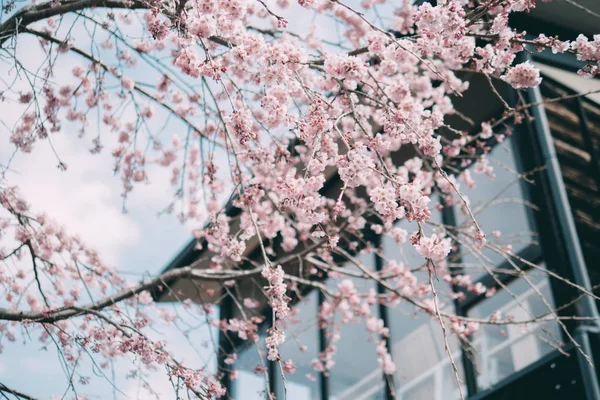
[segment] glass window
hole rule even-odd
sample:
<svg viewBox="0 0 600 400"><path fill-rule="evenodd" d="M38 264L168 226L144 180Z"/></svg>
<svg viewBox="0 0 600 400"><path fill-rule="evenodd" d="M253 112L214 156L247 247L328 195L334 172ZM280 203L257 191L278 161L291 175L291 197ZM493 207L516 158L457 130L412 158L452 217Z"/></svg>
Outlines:
<svg viewBox="0 0 600 400"><path fill-rule="evenodd" d="M425 375L422 379L416 380L410 384L402 388L398 393L397 399L406 400L429 400L433 399L450 400L459 400L461 397L458 389L454 372L451 365L448 363L438 370L441 372L430 375ZM463 388L463 394L466 395L466 389ZM459 370L462 374L462 369L459 365ZM461 380L465 378L460 374Z"/></svg>
<svg viewBox="0 0 600 400"><path fill-rule="evenodd" d="M443 332L437 320L419 311L415 311L415 306L401 303L394 307L388 307L392 346L392 355L397 367L395 379L397 398L404 400L454 400L460 398L455 375L449 356L445 349ZM464 378L459 341L455 335L448 335L448 340L453 359L459 370L460 381L464 382ZM446 311L452 311L450 306Z"/></svg>
<svg viewBox="0 0 600 400"><path fill-rule="evenodd" d="M491 179L486 175L476 175L473 168L469 171L477 186L471 189L462 182L461 189L470 201L470 208L489 242L502 247L511 245L513 254L517 254L532 244L537 244L537 238L536 231L531 214L533 210L527 201L523 190L526 183L518 176L519 172L512 143L514 138L509 137L495 147L487 156L489 163L494 169L495 178ZM496 267L504 261L503 256L490 249L483 249L477 256L473 255L474 248L472 244L466 243L461 248L465 272L472 276L473 280L477 280L488 273L481 266L482 260L490 267ZM457 221L459 225L465 223L469 224L471 220L461 207L457 207ZM494 236L493 231L501 232L499 237Z"/></svg>
<svg viewBox="0 0 600 400"><path fill-rule="evenodd" d="M330 396L331 400L360 399L381 399L384 392L383 373L379 366L375 349L376 343L379 337L368 332L364 317L356 317L351 323L341 325L340 340L335 343L337 351L334 357L335 365L331 370L329 378ZM348 277L354 284L360 293L365 293L371 288L375 289L375 282L369 279L353 278ZM366 268L374 271L374 254L363 254L358 258ZM337 279L331 278L326 282L328 287L334 290L339 282L347 277ZM348 264L345 268L355 272L359 272L358 268L352 264ZM378 316L378 307L375 305L370 308L372 315ZM336 312L335 324L340 324L341 316Z"/></svg>
<svg viewBox="0 0 600 400"><path fill-rule="evenodd" d="M239 400L255 400L267 398L266 393L266 383L265 374L262 369L267 367L266 353L264 347L264 338L255 343L249 342L245 343L243 348L239 351L238 358L234 365L238 375L237 379L232 382L233 392L233 398ZM260 349L261 356L259 357L257 348Z"/></svg>
<svg viewBox="0 0 600 400"><path fill-rule="evenodd" d="M286 341L280 346L279 350L283 361L293 360L297 372L285 374L287 394L286 400L312 400L320 398L320 375L311 367L311 361L318 358L319 349L318 306L318 294L317 290L312 290L309 294L300 300L293 309L296 313L285 320ZM284 399L284 390L278 366L275 378L278 382L278 398Z"/></svg>
<svg viewBox="0 0 600 400"><path fill-rule="evenodd" d="M478 375L477 381L480 389L486 389L515 372L519 371L561 345L561 333L558 323L553 320L540 323L532 323L524 325L507 325L501 326L489 325L483 325L473 338L473 345L477 351L475 362ZM495 295L482 301L469 312L470 317L487 319L494 313L499 311L501 319L512 318L517 321L523 321L546 314L549 310L545 302L554 310L554 305L549 285L549 279L542 271L533 270L527 274L533 285L532 287L523 277L508 285L508 291L502 290Z"/></svg>
<svg viewBox="0 0 600 400"><path fill-rule="evenodd" d="M445 348L443 333L438 320L416 309L413 305L400 301L397 305L388 307L388 323L391 335L391 353L398 369L394 377L397 399L406 400L453 400L461 398L459 392L453 368ZM411 270L420 284L429 287L429 272L424 268L425 260L409 242L399 246L391 237L384 236L382 240L384 259L404 263L405 267ZM440 277L434 281L440 308L449 312L454 312L453 300L448 296L452 288ZM459 370L459 378L464 382L459 341L455 336L449 334L448 339L454 361ZM441 212L437 211L438 196L433 195L430 205L432 222L441 222ZM407 230L410 236L417 228L416 224L402 221L397 226ZM425 225L425 234L430 235L436 228L431 225ZM432 299L432 294L430 293L421 300Z"/></svg>

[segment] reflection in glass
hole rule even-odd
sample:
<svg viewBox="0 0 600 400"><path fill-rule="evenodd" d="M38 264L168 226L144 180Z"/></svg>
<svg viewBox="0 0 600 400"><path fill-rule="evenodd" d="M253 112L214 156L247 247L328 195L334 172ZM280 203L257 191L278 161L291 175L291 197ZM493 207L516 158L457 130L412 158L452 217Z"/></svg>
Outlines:
<svg viewBox="0 0 600 400"><path fill-rule="evenodd" d="M286 342L279 348L283 363L287 360L293 360L296 367L296 373L285 373L287 395L286 400L309 400L318 399L320 395L319 382L319 373L313 370L311 366L311 361L318 358L319 346L319 334L317 314L318 310L318 292L314 290L298 302L294 308L296 314L289 316L285 321ZM280 378L279 367L276 367L277 371L275 375L278 382L278 398L283 399L283 383Z"/></svg>
<svg viewBox="0 0 600 400"><path fill-rule="evenodd" d="M425 379L427 380L420 381L415 385L404 390L400 398L403 400L418 400L435 399L435 385L432 385L431 379Z"/></svg>
<svg viewBox="0 0 600 400"><path fill-rule="evenodd" d="M474 168L470 169L471 175L477 185L474 189L461 184L461 189L468 198L470 203L470 208L478 223L490 242L500 246L512 246L512 251L515 255L538 240L531 213L534 211L525 200L524 183L523 179L518 177L519 172L512 137L499 144L486 156L490 166L494 168L495 179L491 179L485 175L477 175ZM482 257L476 257L471 253L475 251L472 245L462 247L463 261L465 265L465 272L471 275L474 282L488 273L479 266ZM484 260L489 260L491 266L496 266L505 260L501 255L490 249L485 249L481 251ZM457 207L457 221L459 225L465 223L470 224L471 219L464 213L459 212ZM491 234L495 231L499 231L502 235L497 239Z"/></svg>
<svg viewBox="0 0 600 400"><path fill-rule="evenodd" d="M457 400L461 399L461 395L457 385L456 376L453 366L449 363L445 363L442 372L442 383L441 387L442 397L445 400ZM462 392L466 397L467 389L466 390L464 370L461 359L461 354L457 351L453 356L453 357L458 369L458 373L460 381L463 382L462 387Z"/></svg>
<svg viewBox="0 0 600 400"><path fill-rule="evenodd" d="M337 351L334 357L335 365L331 370L329 379L330 391L330 398L334 400L344 400L348 399L359 400L375 399L379 400L383 398L384 388L383 373L379 366L375 349L375 337L367 331L364 317L357 317L354 321L341 327L340 340L336 343ZM375 289L375 282L369 279L353 278L348 277L354 284L360 293L365 293L371 288ZM358 258L367 269L374 270L374 254L363 254ZM329 279L326 285L334 291L341 279ZM344 267L356 272L360 271L356 266L349 264ZM370 307L372 315L378 316L377 305ZM336 323L340 323L340 315L336 312Z"/></svg>
<svg viewBox="0 0 600 400"><path fill-rule="evenodd" d="M398 306L389 309L392 346L392 354L397 366L397 372L395 376L397 399L406 400L452 400L460 398L459 392L453 368L449 356L445 350L444 337L438 321L422 313L416 314L412 305L399 304ZM454 335L449 335L448 340L454 361L459 371L460 380L464 383L464 376L458 339Z"/></svg>
<svg viewBox="0 0 600 400"><path fill-rule="evenodd" d="M388 307L389 325L391 336L391 350L397 369L394 379L397 399L406 400L453 400L461 398L452 366L444 344L444 336L438 321L430 316L416 310L414 306L401 302L394 306ZM417 253L413 246L409 243L399 246L391 237L383 236L382 243L385 259L404 263L405 267L411 269L418 282L429 287L428 271L424 268L418 269L425 264L425 259ZM448 295L452 289L444 279L435 279L434 283L441 308L453 313L453 301ZM459 342L455 336L450 335L448 339L455 363L459 370L459 375L464 383L464 377ZM434 195L430 204L432 214L431 221L441 222L441 214L435 206L440 200ZM404 220L397 225L411 233L417 229L416 224ZM424 228L427 235L432 234L432 227L427 224ZM433 299L429 294L428 299Z"/></svg>
<svg viewBox="0 0 600 400"><path fill-rule="evenodd" d="M474 345L478 352L476 356L476 366L478 373L478 385L480 389L488 388L515 372L521 370L553 350L553 345L558 346L561 339L560 330L557 321L548 321L541 323L533 323L525 325L511 325L503 326L487 325L483 326L473 339ZM483 301L471 310L469 316L477 318L488 318L493 313L499 311L502 318L512 317L517 321L530 319L548 313L548 307L544 304L544 300L536 292L537 288L552 309L554 306L549 285L549 281L543 272L532 271L527 275L536 288L531 287L523 278L517 280L508 286L510 293L504 290L500 291L494 296Z"/></svg>
<svg viewBox="0 0 600 400"><path fill-rule="evenodd" d="M233 398L239 400L257 400L266 398L266 382L264 373L257 369L267 366L266 354L263 347L259 344L264 343L264 339L256 343L257 347L251 342L246 343L242 350L240 350L238 358L234 365L234 369L238 372L238 378L232 382L233 392ZM258 356L257 345L261 350L262 365Z"/></svg>

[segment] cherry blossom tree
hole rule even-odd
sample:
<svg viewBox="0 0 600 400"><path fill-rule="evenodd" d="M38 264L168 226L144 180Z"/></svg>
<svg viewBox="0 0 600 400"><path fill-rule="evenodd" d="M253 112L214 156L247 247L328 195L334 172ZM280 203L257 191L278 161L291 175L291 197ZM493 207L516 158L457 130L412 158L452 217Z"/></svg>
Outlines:
<svg viewBox="0 0 600 400"><path fill-rule="evenodd" d="M320 291L327 297L317 318L328 333L329 345L312 363L315 373L326 372L334 366L341 325L359 321L374 339L370 343L385 374L393 374L396 368L386 347L387 327L369 310L372 304L394 305L403 301L440 324L457 380L461 381L446 340L455 335L466 342L483 324L505 325L554 320L566 331L562 320L578 316L559 316L552 306L543 314L520 320L496 313L490 318L472 318L445 311L443 295L460 300L460 292L442 293L438 282L447 281L469 293L493 295L493 290L473 283L468 274L451 274L451 257L459 244L479 255L484 248L516 262L509 243L498 243L501 232L484 232L463 189L495 176L487 152L512 133L509 127L531 117L527 110L535 105L521 97L511 106L495 89L503 84L519 90L541 84L539 69L519 55L550 49L587 63L579 74L591 77L599 73L600 35L570 42L543 35L533 39L509 27L509 15L533 10L535 0L442 0L437 4L364 0L358 4L341 0L164 0L3 0L0 21L0 56L3 66L0 114L14 153L0 165L0 350L18 340L56 348L63 360L71 398L83 399L90 378L111 386L109 374L87 378L81 359L89 359L102 371L115 361L141 365L129 378L140 380L151 390L150 373L161 371L171 380L174 398L228 397L221 381L225 375L235 379L236 369L190 368L172 354L168 337L156 337L157 328L180 318L154 301L153 294L170 292L169 282L186 278L212 298L201 282L220 282L226 294L242 280L255 280L263 289L261 298L244 298L239 310L255 308L268 302L274 311L265 344L268 360L276 362L283 376L295 373L295 362L279 351L295 313L292 298L300 286ZM141 186L156 184L153 173L166 169L171 178L172 201L161 211L194 227L194 236L210 250L209 259L137 281L119 272L128 266L106 264L91 244L68 232L42 210L32 208L11 180L11 161L25 156L38 146L51 146L54 135L72 135L89 144L90 164L99 153L110 152L114 161L114 172L122 184L123 211L128 211L128 198ZM502 117L465 131L452 127L448 117L468 119L453 104L467 92L473 76L485 77L505 109ZM196 304L188 300L182 305L206 325L248 342L264 342L257 330L265 318L257 315L222 320L210 302ZM359 254L381 252L377 244L365 239L366 230L391 239L399 246L414 248L422 258L420 265L407 265L400 259L387 259L379 272L363 265ZM432 212L451 205L462 212L466 221L454 228L432 220ZM350 277L376 281L385 292L360 291ZM2 394L30 399L26 389L1 385ZM333 196L324 193L325 184L337 175L341 183ZM578 290L582 296L596 296L586 289L544 270ZM241 212L232 218L222 206L227 201ZM70 167L56 150L56 165L63 171ZM250 259L247 249L257 245L260 258ZM331 26L315 26L310 19L318 16ZM403 150L413 155L398 163L396 155ZM224 364L232 366L239 355L232 352ZM562 347L558 338L546 338L555 349ZM336 284L334 289L322 282L324 275ZM213 341L206 351L216 353L218 344ZM427 279L417 278L415 271L425 271ZM209 269L195 268L202 262L210 263ZM289 268L301 264L300 274ZM383 19L376 10L386 9Z"/></svg>

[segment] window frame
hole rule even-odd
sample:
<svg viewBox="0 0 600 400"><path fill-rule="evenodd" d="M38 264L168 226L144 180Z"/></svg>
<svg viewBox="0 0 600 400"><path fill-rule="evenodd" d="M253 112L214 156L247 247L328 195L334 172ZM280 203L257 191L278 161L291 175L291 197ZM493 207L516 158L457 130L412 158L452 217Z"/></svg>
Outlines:
<svg viewBox="0 0 600 400"><path fill-rule="evenodd" d="M536 182L541 181L541 185L530 185L520 180L523 198L539 207L539 211L533 212L528 209L527 215L533 222L540 240L538 245L530 244L519 251L518 256L534 263L545 262L549 270L572 280L573 273L572 268L565 254L567 250L560 240L560 233L555 218L558 211L552 209L552 199L549 195L544 171L534 172ZM531 364L509 375L485 390L479 390L477 384L477 374L466 345L461 340L460 353L465 376L466 396L471 400L495 399L510 385L514 385L543 368L554 365L570 365L563 370L571 372L576 379L581 379L581 371L572 369L573 360L565 360L556 349L549 352ZM534 170L537 165L542 165L543 158L537 145L532 138L535 127L532 121L525 121L522 125L512 126L515 138L510 143L519 172ZM549 279L550 291L556 307L568 303L574 296L575 292L572 287L554 279ZM477 296L465 292L465 300L453 302L455 311L458 316L467 316L469 311L482 302L486 297L482 295ZM444 205L442 212L442 221L444 225L456 226L455 207ZM273 362L268 362L271 390L275 393L277 385L281 385L281 378L277 371L278 366ZM319 373L320 398L324 400L329 398L330 387L328 374ZM392 376L386 376L382 374L382 380L385 387L385 400L392 400L396 397ZM384 321L384 325L389 328L389 311L387 306L379 303L377 314ZM476 281L490 288L501 289L488 273ZM224 356L232 347L221 339L224 335L220 333L219 370ZM319 327L319 352L323 352L328 344L324 327ZM377 252L373 252L375 269L380 272L384 263L383 259ZM562 332L562 339L567 343L563 350L571 354L577 353L573 345L567 340L566 333ZM516 275L500 274L500 280L504 285L518 279ZM369 238L376 249L381 246L381 236L375 235ZM560 310L559 315L573 315L575 311L573 306ZM516 104L517 91L510 89L509 94L511 106ZM226 296L221 307L221 319L227 317ZM565 321L570 335L575 331L576 323ZM316 314L326 297L319 291ZM228 378L223 381L230 394L233 383ZM461 263L460 246L454 252L457 263ZM508 261L504 261L496 267L513 269ZM377 282L377 293L385 293L385 288ZM384 339L389 352L391 345L389 337ZM456 275L461 273L461 268L453 268L452 273ZM577 104L579 113L583 110L579 100ZM522 268L525 272L531 268L523 264ZM455 291L465 291L461 288L454 287ZM432 369L443 368L437 365Z"/></svg>

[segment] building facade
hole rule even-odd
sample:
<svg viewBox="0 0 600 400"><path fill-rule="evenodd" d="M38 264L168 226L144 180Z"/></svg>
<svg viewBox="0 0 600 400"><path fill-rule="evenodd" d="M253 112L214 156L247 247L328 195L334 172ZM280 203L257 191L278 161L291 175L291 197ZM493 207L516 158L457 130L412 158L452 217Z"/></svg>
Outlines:
<svg viewBox="0 0 600 400"><path fill-rule="evenodd" d="M496 228L509 238L518 261L490 250L480 254L472 249L467 238L461 241L464 245L453 249L449 261L452 276L471 275L474 284L479 283L498 292L495 296L475 295L440 280L440 292L445 288L464 295L445 304L447 310L466 317L487 318L494 310L522 319L543 314L549 305L558 309L558 315L578 315L582 320L566 320L562 327L554 318L525 326L484 326L468 342L452 337L449 344L463 384L463 390L469 399L600 399L597 369L592 366L600 360L600 343L597 324L592 319L598 316L597 305L588 295L580 299L574 286L552 276L561 276L590 291L600 283L600 108L597 95L578 96L600 89L600 80L584 80L575 73L581 66L575 61L544 52L535 55L532 61L541 67L544 79L540 87L518 92L498 82L497 90L508 104L515 104L519 95L535 105L525 112L528 116L520 125L502 124L497 133L512 133L500 141L492 137L490 159L497 163L496 178L467 193L483 231ZM363 325L344 324L333 368L325 374L314 371L310 364L327 346L329 339L317 316L324 297L319 291L304 288L293 295L297 310L286 329L287 340L279 350L283 356L296 362L297 373L286 375L287 400L336 399L454 400L461 398L438 322L401 304L395 307L374 305L372 312L383 320L390 333L385 343L398 369L393 375L386 376L379 367L374 350ZM229 394L234 399L255 399L268 390L283 398L284 384L277 365L259 357L255 347L260 345L221 334L219 362ZM535 37L539 32L560 34L561 39L575 39L576 33L570 26L576 26L578 31L595 28L591 14L578 14L571 9L565 20L565 2L554 2L531 14L513 21L514 26L526 30ZM484 121L503 118L503 104L493 96L485 79L473 75L470 88L464 98L456 100L456 107L477 126ZM231 297L250 297L261 288L251 283L224 290L215 282L206 284L214 289L214 299L199 299L191 282L170 282L171 290L200 302L219 300L221 319L233 318L241 312ZM387 239L371 234L367 237L381 252L361 256L361 262L374 270L381 270L385 258L403 260L409 265L419 264L423 259L407 245L402 249ZM170 269L185 266L205 256L193 239L166 268ZM449 204L432 214L432 221L447 226L461 226L467 219ZM263 304L247 313L265 317L260 329L265 336L271 320L269 307ZM355 285L365 291L371 287L379 293L385 292L375 281L356 278ZM340 179L334 174L324 189L334 192ZM225 357L235 349L239 356L234 365L225 364ZM471 265L478 265L483 257L492 270L469 269ZM268 389L263 375L255 373L257 366L266 368L269 376ZM158 297L158 301L176 301L174 297L166 293ZM233 220L239 210L230 205L226 211ZM238 379L230 380L227 372L233 369L238 371ZM250 247L245 254L251 259L259 249ZM590 1L585 7L600 11L600 6ZM570 337L574 337L581 348L574 346ZM399 154L398 161L411 156Z"/></svg>

